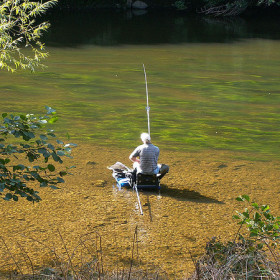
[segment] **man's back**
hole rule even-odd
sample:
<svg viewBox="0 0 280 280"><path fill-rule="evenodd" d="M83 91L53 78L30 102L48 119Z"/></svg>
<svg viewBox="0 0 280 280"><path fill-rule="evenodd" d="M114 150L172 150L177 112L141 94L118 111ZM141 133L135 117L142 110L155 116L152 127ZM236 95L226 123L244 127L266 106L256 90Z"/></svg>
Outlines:
<svg viewBox="0 0 280 280"><path fill-rule="evenodd" d="M140 163L138 171L144 174L154 174L158 172L158 167L157 163L159 155L159 148L156 146L150 143L146 143L144 144L139 146L132 152L131 157L139 157L140 159Z"/></svg>

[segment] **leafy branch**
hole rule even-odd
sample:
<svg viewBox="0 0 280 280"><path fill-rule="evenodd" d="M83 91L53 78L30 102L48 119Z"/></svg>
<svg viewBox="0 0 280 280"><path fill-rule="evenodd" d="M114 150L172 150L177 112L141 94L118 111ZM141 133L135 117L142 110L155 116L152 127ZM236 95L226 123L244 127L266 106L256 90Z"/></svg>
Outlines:
<svg viewBox="0 0 280 280"><path fill-rule="evenodd" d="M65 170L57 170L57 164L63 164L62 156L71 157L71 149L77 145L70 143L66 144L57 138L53 130L49 129L43 130L46 124L51 124L57 121L57 116L55 110L50 107L46 106L47 112L45 116L36 117L35 115L31 114L15 116L2 113L2 123L0 126L0 154L3 158L0 158L0 195L5 193L4 199L17 201L19 196L24 197L30 201L37 201L41 200L38 194L30 185L39 184L40 187L49 187L53 189L57 189L59 184L64 182L63 176L70 174L67 167ZM40 163L31 167L22 163L27 160L30 163ZM13 136L16 139L9 139Z"/></svg>
<svg viewBox="0 0 280 280"><path fill-rule="evenodd" d="M36 67L43 67L40 61L48 56L43 43L40 40L43 33L49 28L50 24L45 22L38 24L35 17L42 15L51 7L57 3L57 0L51 0L44 3L35 2L31 2L28 0L4 0L0 2L0 68L13 72L18 68L27 69L34 71ZM23 53L22 48L23 46L29 49L28 54Z"/></svg>

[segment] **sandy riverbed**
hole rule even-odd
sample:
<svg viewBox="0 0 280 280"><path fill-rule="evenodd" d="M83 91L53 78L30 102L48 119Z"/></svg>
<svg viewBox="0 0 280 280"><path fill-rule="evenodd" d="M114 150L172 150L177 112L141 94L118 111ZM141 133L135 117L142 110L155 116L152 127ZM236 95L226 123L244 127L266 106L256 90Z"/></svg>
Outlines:
<svg viewBox="0 0 280 280"><path fill-rule="evenodd" d="M105 270L115 270L130 262L132 251L134 234L137 226L137 242L134 248L134 258L140 268L154 268L167 273L171 278L182 279L194 269L191 255L195 259L202 253L207 240L213 236L220 236L223 240L233 236L237 227L231 217L236 209L241 210L245 206L234 199L241 194L247 194L258 203L270 205L274 214L279 216L280 208L278 197L279 193L279 162L273 161L261 162L238 159L238 154L219 151L208 151L197 153L161 152L160 161L170 166L170 172L161 182L162 188L160 193L150 192L140 192L144 215L140 216L135 193L128 189L120 190L115 187L115 183L107 166L119 161L129 166L128 156L131 150L118 150L81 143L74 151L74 160L69 161L69 165L76 165L73 176L68 176L64 185L60 190L40 189L42 202L33 204L22 199L18 202L1 202L1 225L0 234L3 238L0 243L0 271L5 272L15 268L10 252L17 261L20 268L26 272L31 272L31 261L34 268L52 266L55 258L52 249L56 250L58 256L62 256L62 260L68 260L65 245L69 254L74 251L73 263L87 262L90 254L100 258L101 253L96 251L101 237L102 252L102 262ZM30 259L26 258L27 253Z"/></svg>

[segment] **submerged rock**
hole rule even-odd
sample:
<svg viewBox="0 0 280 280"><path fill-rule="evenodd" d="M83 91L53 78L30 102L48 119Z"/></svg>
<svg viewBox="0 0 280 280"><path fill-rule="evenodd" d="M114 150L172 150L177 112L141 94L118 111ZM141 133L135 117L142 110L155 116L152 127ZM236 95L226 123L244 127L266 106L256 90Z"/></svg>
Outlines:
<svg viewBox="0 0 280 280"><path fill-rule="evenodd" d="M88 166L92 166L96 164L96 162L92 161L87 161L86 164Z"/></svg>
<svg viewBox="0 0 280 280"><path fill-rule="evenodd" d="M104 180L97 180L95 181L94 181L90 184L94 187L104 187L105 186L107 182Z"/></svg>

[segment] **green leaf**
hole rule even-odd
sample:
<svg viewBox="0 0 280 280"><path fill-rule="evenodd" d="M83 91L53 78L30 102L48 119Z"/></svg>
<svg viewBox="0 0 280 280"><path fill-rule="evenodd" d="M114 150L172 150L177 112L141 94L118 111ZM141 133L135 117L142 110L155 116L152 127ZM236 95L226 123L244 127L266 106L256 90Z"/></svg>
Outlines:
<svg viewBox="0 0 280 280"><path fill-rule="evenodd" d="M55 150L55 148L52 144L48 144L48 148L52 150Z"/></svg>
<svg viewBox="0 0 280 280"><path fill-rule="evenodd" d="M60 161L60 157L58 156L57 155L57 154L53 152L52 154L51 154L55 162L56 160L56 162Z"/></svg>
<svg viewBox="0 0 280 280"><path fill-rule="evenodd" d="M45 135L40 135L40 138L43 140L48 140L48 137Z"/></svg>
<svg viewBox="0 0 280 280"><path fill-rule="evenodd" d="M48 106L45 106L45 107L47 110L47 114L52 114L56 112L56 110Z"/></svg>
<svg viewBox="0 0 280 280"><path fill-rule="evenodd" d="M65 182L63 178L57 177L57 181L61 183L64 183Z"/></svg>
<svg viewBox="0 0 280 280"><path fill-rule="evenodd" d="M59 117L55 116L51 118L47 121L51 124L55 123L58 119L58 118Z"/></svg>
<svg viewBox="0 0 280 280"><path fill-rule="evenodd" d="M51 164L47 164L49 165L47 166L48 170L52 172L55 171L55 166Z"/></svg>
<svg viewBox="0 0 280 280"><path fill-rule="evenodd" d="M249 218L249 213L246 211L245 211L242 213L244 217Z"/></svg>
<svg viewBox="0 0 280 280"><path fill-rule="evenodd" d="M17 164L19 165L13 166L13 171L22 170L26 169L25 168L25 166L21 164Z"/></svg>
<svg viewBox="0 0 280 280"><path fill-rule="evenodd" d="M46 152L46 148L39 148L38 151L38 153L44 154Z"/></svg>
<svg viewBox="0 0 280 280"><path fill-rule="evenodd" d="M7 193L4 199L8 201L11 199L12 199L13 195L11 193Z"/></svg>
<svg viewBox="0 0 280 280"><path fill-rule="evenodd" d="M33 132L28 132L28 137L31 139L35 138L35 136Z"/></svg>
<svg viewBox="0 0 280 280"><path fill-rule="evenodd" d="M4 120L5 116L6 118L8 114L6 113L2 113L2 117Z"/></svg>
<svg viewBox="0 0 280 280"><path fill-rule="evenodd" d="M64 156L65 154L66 153L62 150L58 150L60 151L57 151L57 154L60 156Z"/></svg>
<svg viewBox="0 0 280 280"><path fill-rule="evenodd" d="M56 137L57 136L53 133L47 133L48 135L52 137Z"/></svg>
<svg viewBox="0 0 280 280"><path fill-rule="evenodd" d="M40 187L45 187L49 184L45 181L44 181L40 183Z"/></svg>
<svg viewBox="0 0 280 280"><path fill-rule="evenodd" d="M237 215L233 215L233 219L239 219L241 218Z"/></svg>
<svg viewBox="0 0 280 280"><path fill-rule="evenodd" d="M247 201L249 202L250 199L248 195L242 195L242 199L243 198Z"/></svg>
<svg viewBox="0 0 280 280"><path fill-rule="evenodd" d="M258 210L259 209L259 205L258 204L254 202L253 204L252 202L252 206L256 209Z"/></svg>
<svg viewBox="0 0 280 280"><path fill-rule="evenodd" d="M269 206L267 205L262 205L261 208L262 211L264 212L269 210Z"/></svg>
<svg viewBox="0 0 280 280"><path fill-rule="evenodd" d="M257 211L254 215L254 221L256 222L260 220L261 218L261 216Z"/></svg>
<svg viewBox="0 0 280 280"><path fill-rule="evenodd" d="M245 200L240 196L236 198L236 200L241 202Z"/></svg>

